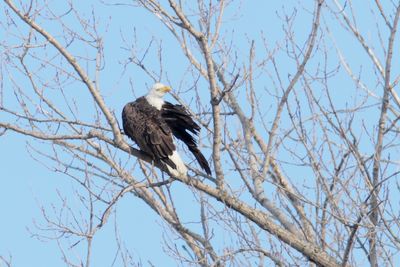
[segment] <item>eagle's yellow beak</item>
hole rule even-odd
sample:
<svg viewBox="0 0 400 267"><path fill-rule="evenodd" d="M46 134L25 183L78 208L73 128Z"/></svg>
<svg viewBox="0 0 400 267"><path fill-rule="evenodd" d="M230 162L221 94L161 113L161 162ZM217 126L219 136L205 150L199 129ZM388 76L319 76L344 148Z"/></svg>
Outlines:
<svg viewBox="0 0 400 267"><path fill-rule="evenodd" d="M165 87L162 87L160 91L165 92L163 93L167 93L171 91L172 90L171 87L167 86L163 86Z"/></svg>

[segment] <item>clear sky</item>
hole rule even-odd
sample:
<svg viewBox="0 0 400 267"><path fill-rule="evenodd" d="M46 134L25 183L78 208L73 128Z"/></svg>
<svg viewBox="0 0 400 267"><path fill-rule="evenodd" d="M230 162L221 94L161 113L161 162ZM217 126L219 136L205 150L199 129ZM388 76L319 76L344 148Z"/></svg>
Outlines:
<svg viewBox="0 0 400 267"><path fill-rule="evenodd" d="M53 172L29 153L29 146L41 146L42 142L33 141L15 133L8 132L0 138L0 256L12 255L13 266L19 267L28 266L62 266L62 256L55 240L44 240L34 237L38 231L36 226L44 223L41 211L42 206L51 213L52 205L59 208L62 204L59 195L66 196L72 206L79 205L74 193L78 186L70 178L62 174ZM177 86L184 72L180 65L187 64L179 49L174 49L177 45L168 32L153 15L138 7L107 6L93 1L72 1L78 10L90 16L92 7L100 21L100 31L104 32L104 39L106 68L101 77L103 95L107 104L119 115L125 103L137 96L144 94L152 80L138 69L128 66L126 73L123 66L129 54L124 48L124 38L129 42L134 39L134 32L136 28L136 41L143 50L154 35L157 43L163 42L164 64L168 76L163 79L171 81L171 86ZM93 266L111 266L116 251L116 241L114 237L115 225L115 215L118 222L117 226L119 234L124 237L123 241L137 261L141 261L144 266L149 266L148 259L156 266L174 266L175 262L163 252L161 243L163 239L163 224L153 211L142 202L132 196L126 196L117 204L116 213L111 216L110 223L95 236L94 258ZM266 38L271 45L279 43L284 36L281 22L276 18L284 12L291 13L294 5L298 5L298 1L241 1L227 10L222 32L232 39L234 49L238 50L239 58L246 58L251 40L256 40L257 48L262 50L262 38ZM306 10L298 10L298 17L293 29L300 40L308 38L311 18ZM346 52L355 57L363 53L358 43L350 41L347 45ZM42 26L58 37L62 34L56 26L44 22ZM334 33L337 40L347 40L351 38L342 30ZM281 60L279 67L286 72L281 75L285 78L292 67ZM6 11L12 12L2 3L0 11L0 21L4 24ZM190 217L191 201L182 200L179 208L187 210ZM88 92L78 92L77 97L83 106ZM158 64L154 54L150 54L147 64L151 66ZM174 189L182 194L182 199L191 193L178 187ZM129 84L129 79L133 80L135 91L133 95ZM65 21L73 27L76 22L72 17ZM339 93L333 97L342 98L345 94ZM74 247L72 243L70 248L65 248L73 253ZM331 19L330 15L324 14L324 20ZM338 87L347 85L343 80ZM71 47L78 50L83 48ZM64 11L61 6L59 12ZM49 1L53 4L58 1Z"/></svg>

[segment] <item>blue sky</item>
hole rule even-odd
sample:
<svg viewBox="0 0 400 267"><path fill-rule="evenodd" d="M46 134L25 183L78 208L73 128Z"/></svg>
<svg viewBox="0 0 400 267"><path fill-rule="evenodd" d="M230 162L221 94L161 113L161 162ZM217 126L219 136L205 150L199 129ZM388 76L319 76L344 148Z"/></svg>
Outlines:
<svg viewBox="0 0 400 267"><path fill-rule="evenodd" d="M41 206L50 211L53 204L58 207L63 204L58 195L66 196L70 204L80 206L76 196L77 184L63 174L53 172L28 153L30 145L50 149L41 142L33 141L15 133L8 132L0 138L0 161L1 165L0 194L0 209L3 215L0 222L0 255L12 255L14 266L62 266L62 256L56 242L52 240L38 240L32 233L38 233L35 224L43 224ZM104 38L105 68L100 78L102 93L106 102L116 114L120 114L123 105L134 98L129 81L133 81L135 96L141 96L153 81L141 71L129 64L124 73L124 64L129 56L124 40L129 43L135 40L139 45L138 49L143 51L150 40L154 38L154 45L163 44L164 81L169 80L172 86L178 86L183 75L187 75L183 67L187 62L168 32L153 15L137 7L108 6L89 1L73 1L76 8L89 17L93 8L99 20L99 30ZM111 266L117 245L113 234L116 228L127 248L131 251L135 261L141 261L144 266L149 266L148 259L156 266L172 266L176 263L164 253L161 244L163 237L163 222L143 202L132 196L126 196L117 203L116 211L107 225L95 237L94 258L93 266ZM276 18L286 13L291 14L296 1L285 1L284 7L281 1L245 1L227 10L221 33L231 40L240 60L245 59L248 54L250 41L255 39L257 55L265 55L262 46L263 37L267 39L270 46L281 45L284 35L281 21ZM346 55L352 59L351 63L355 69L364 64L363 74L367 76L374 72L369 70L371 63L365 58L360 46L345 31L333 25L332 30L335 37L345 49ZM308 11L298 7L296 23L293 27L297 40L307 40L311 18ZM195 218L198 213L191 213L192 199L190 190L176 184L173 188L185 200L179 203L178 208L186 211L188 218ZM354 94L342 88L352 88L352 82L342 73L343 81L335 80L335 85L342 90L332 96L346 107L348 94ZM76 89L73 93L84 117L90 120L93 107L85 104L88 92ZM280 71L285 79L293 70L293 65L285 61L285 54L278 55ZM144 63L157 69L157 49L152 49ZM59 28L53 23L42 21L42 26L60 38ZM362 21L364 30L374 36L372 21ZM71 15L64 21L73 28L80 29ZM85 47L73 46L69 50L82 54L86 53ZM266 79L260 78L257 84L262 88L268 86ZM8 7L1 5L0 20L4 22L4 14ZM332 18L329 12L324 12L324 20L329 22ZM190 95L183 94L184 101L191 103ZM86 66L89 75L93 75L93 66ZM72 255L76 247L66 248ZM372 84L375 80L372 74L370 79L365 79ZM209 101L207 92L202 97L204 101ZM221 244L230 237L221 237ZM329 43L331 52L334 53L333 44ZM58 13L66 9L58 6ZM330 62L332 69L338 62ZM299 175L304 178L309 175L305 173ZM8 92L7 97L12 98L12 94ZM312 60L309 64L318 64ZM307 8L313 7L308 4Z"/></svg>

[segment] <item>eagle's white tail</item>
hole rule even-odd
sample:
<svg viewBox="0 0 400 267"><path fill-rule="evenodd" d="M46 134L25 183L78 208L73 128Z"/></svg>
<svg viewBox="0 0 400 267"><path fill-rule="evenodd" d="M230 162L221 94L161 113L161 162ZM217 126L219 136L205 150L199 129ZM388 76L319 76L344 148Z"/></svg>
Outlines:
<svg viewBox="0 0 400 267"><path fill-rule="evenodd" d="M168 157L175 163L176 167L176 169L174 169L171 167L167 165L167 167L170 173L175 176L186 175L188 170L181 158L176 150L175 150L171 156Z"/></svg>

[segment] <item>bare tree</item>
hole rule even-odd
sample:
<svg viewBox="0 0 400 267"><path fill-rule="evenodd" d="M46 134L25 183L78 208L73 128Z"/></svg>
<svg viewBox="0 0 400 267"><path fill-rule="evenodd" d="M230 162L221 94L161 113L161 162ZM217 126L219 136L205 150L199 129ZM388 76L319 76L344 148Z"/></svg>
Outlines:
<svg viewBox="0 0 400 267"><path fill-rule="evenodd" d="M12 265L12 257L10 256L7 258L6 258L2 256L0 256L0 263L2 264L1 266L11 267Z"/></svg>
<svg viewBox="0 0 400 267"><path fill-rule="evenodd" d="M0 44L3 59L0 107L0 127L3 139L11 131L31 140L30 152L44 163L52 162L51 170L64 173L80 186L76 193L82 208L74 208L60 191L61 207L42 210L45 226L37 225L39 238L52 238L58 243L66 264L70 266L91 266L93 238L112 216L115 204L126 194L134 195L156 213L165 224L164 249L179 265L222 266L308 265L325 266L395 266L400 244L398 163L400 100L395 90L400 80L398 58L399 51L396 47L400 2L382 3L378 0L361 5L350 0L315 0L309 3L287 3L279 10L265 10L266 16L273 16L276 24L269 26L282 34L276 41L268 35L269 28L257 33L258 37L236 44L235 33L229 26L229 20L241 15L242 7L251 4L225 0L213 1L136 0L123 2L103 1L97 3L110 9L146 12L159 22L160 30L173 45L166 44L155 35L145 42L136 36L144 29L135 28L133 32L122 32L118 47L125 56L120 68L121 77L127 76L132 69L143 74L152 82L167 80L173 85L175 100L186 107L204 128L199 144L213 165L213 177L201 172L186 157L191 173L187 176L173 177L134 146L121 131L117 112L125 103L113 103L110 90L104 90L109 46L105 37L110 22L99 18L94 7L90 15L80 10L74 1L66 2L61 8L47 1L16 2L5 0L2 28L6 36ZM178 206L180 200L174 185L180 185L196 204L197 218L194 224ZM125 266L140 265L125 246L116 228L119 257ZM115 85L112 90L130 87L134 98L142 85L132 79L129 85L121 80L107 81ZM65 249L83 241L86 253L83 258L73 258ZM165 61L172 46L183 56L171 65ZM172 65L179 78L167 69ZM186 244L181 247L175 245L177 239Z"/></svg>

